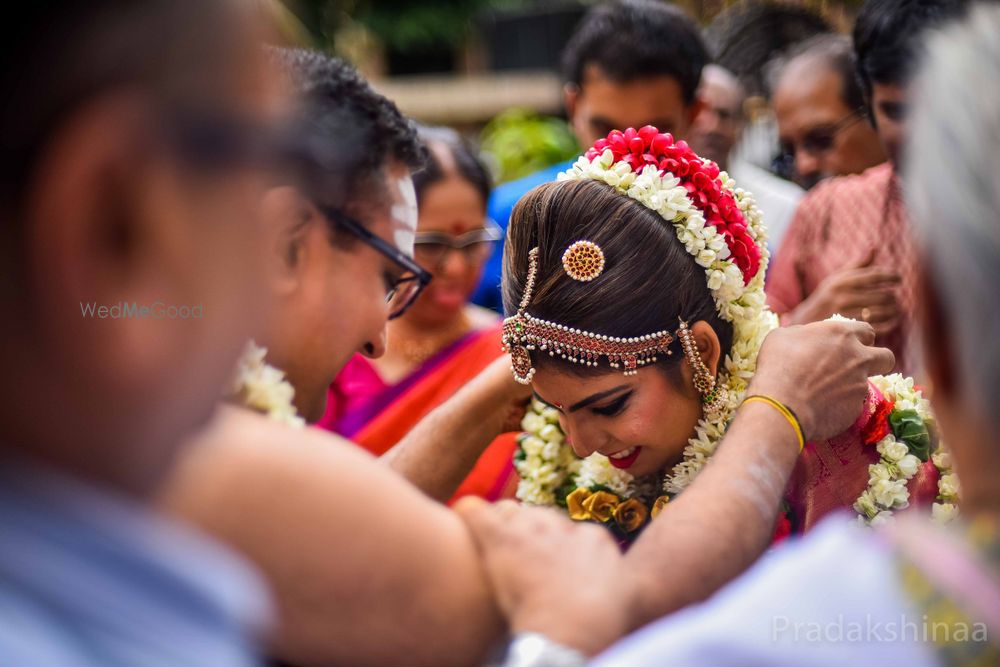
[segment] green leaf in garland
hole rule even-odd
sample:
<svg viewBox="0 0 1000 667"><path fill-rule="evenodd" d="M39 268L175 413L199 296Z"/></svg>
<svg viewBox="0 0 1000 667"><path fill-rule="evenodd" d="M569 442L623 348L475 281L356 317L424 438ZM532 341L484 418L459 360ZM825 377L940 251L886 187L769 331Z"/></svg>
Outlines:
<svg viewBox="0 0 1000 667"><path fill-rule="evenodd" d="M522 434L517 437L516 442L517 446L512 459L516 462L520 462L525 460L527 455L523 447L523 441L527 438L527 434Z"/></svg>
<svg viewBox="0 0 1000 667"><path fill-rule="evenodd" d="M897 439L906 443L910 452L924 462L929 460L931 448L931 437L926 424L915 410L895 410L890 416L890 423L894 434Z"/></svg>
<svg viewBox="0 0 1000 667"><path fill-rule="evenodd" d="M563 483L562 485L555 490L556 505L562 508L567 508L567 502L565 498L577 488L574 476L569 476Z"/></svg>

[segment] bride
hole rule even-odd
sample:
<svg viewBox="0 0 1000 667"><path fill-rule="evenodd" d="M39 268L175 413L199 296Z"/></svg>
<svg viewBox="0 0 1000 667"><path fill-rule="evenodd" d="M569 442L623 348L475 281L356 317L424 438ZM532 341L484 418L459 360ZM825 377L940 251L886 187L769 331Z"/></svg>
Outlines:
<svg viewBox="0 0 1000 667"><path fill-rule="evenodd" d="M769 397L745 396L762 341L778 322L765 303L764 282L768 259L764 225L754 200L713 163L699 158L682 142L649 127L613 132L599 141L557 180L530 191L513 210L506 247L503 289L505 309L504 338L516 380L533 385L535 399L524 423L515 464L521 477L518 498L530 504L564 506L573 519L605 522L622 541L631 541L671 498L682 492L712 457L736 409L746 400L768 402L796 429L804 450L786 494L786 513L779 520L776 537L807 529L833 508L853 506L861 522L885 522L894 510L937 499L933 514L945 519L953 515L957 488L945 454L936 450L932 420L926 401L910 380L897 375L873 378L865 406L852 430L828 441L808 442L791 410Z"/></svg>

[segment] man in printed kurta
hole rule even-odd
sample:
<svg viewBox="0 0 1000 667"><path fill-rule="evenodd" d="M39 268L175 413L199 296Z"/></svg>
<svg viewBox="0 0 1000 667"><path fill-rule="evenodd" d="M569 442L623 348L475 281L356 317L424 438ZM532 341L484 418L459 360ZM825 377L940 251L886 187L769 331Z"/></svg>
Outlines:
<svg viewBox="0 0 1000 667"><path fill-rule="evenodd" d="M884 163L857 175L829 179L810 191L800 204L787 235L770 268L767 290L770 305L780 316L783 324L795 324L824 319L835 313L870 322L877 330L877 344L891 349L896 354L897 370L911 375L914 369L910 339L913 327L914 252L898 181L891 163Z"/></svg>

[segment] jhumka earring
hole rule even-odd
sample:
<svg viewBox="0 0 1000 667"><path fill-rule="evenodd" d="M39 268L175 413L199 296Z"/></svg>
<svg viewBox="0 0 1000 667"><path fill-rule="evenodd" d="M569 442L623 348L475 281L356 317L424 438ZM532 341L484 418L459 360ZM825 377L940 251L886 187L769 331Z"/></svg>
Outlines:
<svg viewBox="0 0 1000 667"><path fill-rule="evenodd" d="M703 404L708 412L717 412L728 403L728 391L724 385L718 384L703 361L700 354L693 334L685 321L681 320L677 334L686 357L694 372L693 381L696 389L701 395Z"/></svg>

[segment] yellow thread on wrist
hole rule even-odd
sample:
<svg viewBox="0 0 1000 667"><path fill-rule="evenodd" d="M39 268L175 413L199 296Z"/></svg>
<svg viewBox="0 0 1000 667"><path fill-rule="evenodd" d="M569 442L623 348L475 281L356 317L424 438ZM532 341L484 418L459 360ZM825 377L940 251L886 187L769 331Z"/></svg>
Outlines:
<svg viewBox="0 0 1000 667"><path fill-rule="evenodd" d="M805 440L801 426L797 417L792 410L779 401L768 396L760 395L752 395L747 397L743 400L743 404L754 402L760 402L769 405L778 411L788 422L792 427L798 440L800 453L804 448Z"/></svg>

